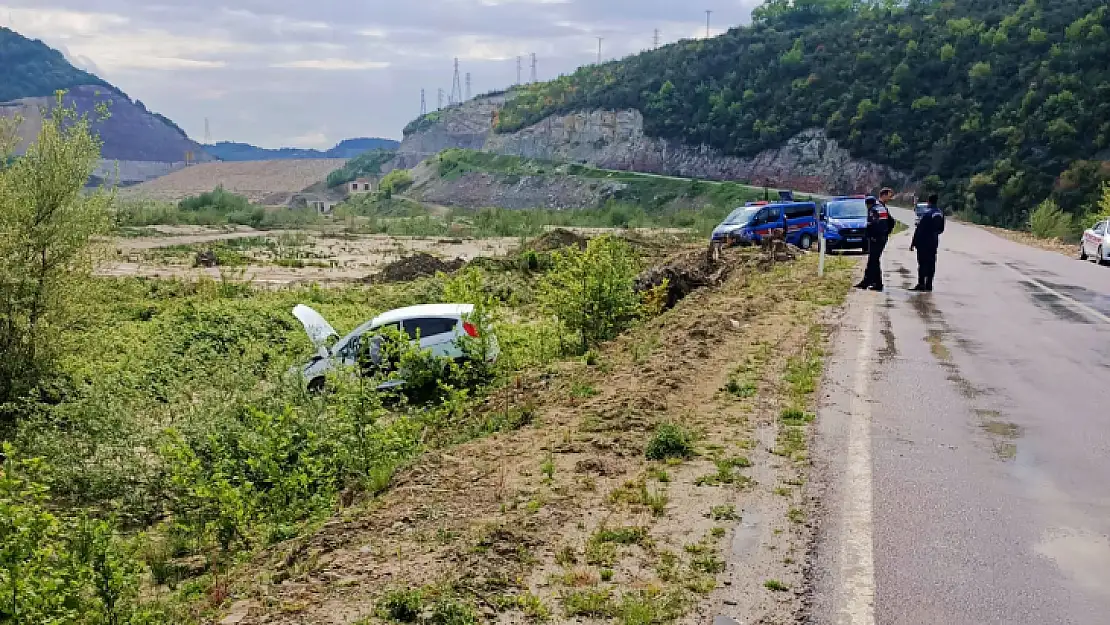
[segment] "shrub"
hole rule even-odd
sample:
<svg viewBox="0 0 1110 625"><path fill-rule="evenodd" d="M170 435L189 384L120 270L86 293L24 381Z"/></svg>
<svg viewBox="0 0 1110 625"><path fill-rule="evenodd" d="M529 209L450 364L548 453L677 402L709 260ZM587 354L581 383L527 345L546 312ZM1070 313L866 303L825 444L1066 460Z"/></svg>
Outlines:
<svg viewBox="0 0 1110 625"><path fill-rule="evenodd" d="M1067 240L1073 238L1077 231L1076 223L1073 217L1062 211L1053 200L1045 200L1030 214L1029 221L1030 232L1036 237L1049 239L1053 238Z"/></svg>
<svg viewBox="0 0 1110 625"><path fill-rule="evenodd" d="M391 193L401 193L413 184L413 179L409 170L403 169L394 169L384 176L379 185L379 189L384 192L388 190Z"/></svg>
<svg viewBox="0 0 1110 625"><path fill-rule="evenodd" d="M657 428L645 451L646 458L653 460L664 460L668 458L687 458L694 455L694 435L684 427L671 423L661 423Z"/></svg>
<svg viewBox="0 0 1110 625"><path fill-rule="evenodd" d="M543 309L556 317L578 340L579 353L584 353L599 342L613 338L629 326L642 313L640 300L633 287L638 265L633 249L626 243L609 235L590 240L585 250L570 248L555 252L552 258L552 268L541 285L540 300Z"/></svg>

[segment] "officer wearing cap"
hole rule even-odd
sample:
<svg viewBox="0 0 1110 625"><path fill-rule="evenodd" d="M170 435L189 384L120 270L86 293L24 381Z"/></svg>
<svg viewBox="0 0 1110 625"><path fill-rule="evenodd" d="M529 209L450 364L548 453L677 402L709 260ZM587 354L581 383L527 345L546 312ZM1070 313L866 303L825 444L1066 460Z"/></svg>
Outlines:
<svg viewBox="0 0 1110 625"><path fill-rule="evenodd" d="M868 261L863 280L855 287L859 289L868 289L883 292L883 285L881 263L881 257L894 226L894 221L888 209L873 196L868 196L865 201L868 215L866 233L868 241Z"/></svg>

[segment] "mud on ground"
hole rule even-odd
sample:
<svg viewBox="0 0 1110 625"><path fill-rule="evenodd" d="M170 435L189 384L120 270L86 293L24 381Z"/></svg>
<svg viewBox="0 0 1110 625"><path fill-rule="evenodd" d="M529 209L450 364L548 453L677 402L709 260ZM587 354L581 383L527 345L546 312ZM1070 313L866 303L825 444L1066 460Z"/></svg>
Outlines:
<svg viewBox="0 0 1110 625"><path fill-rule="evenodd" d="M820 374L823 313L847 292L851 261L834 259L825 280L818 283L814 258L768 267L753 250L737 254L733 276L717 288L696 291L671 310L605 347L595 364L563 363L521 377L489 402L491 411L530 407L533 421L519 430L432 452L396 477L390 490L376 500L346 509L312 535L282 543L233 574L230 599L217 609L216 621L230 614L227 623L380 623L374 608L389 591L418 588L449 595L473 606L482 621L504 623L538 620L708 623L718 614L746 623L793 623L801 608L804 566L811 534L804 494L806 431L804 412L783 421L787 406L813 410L812 383ZM648 461L644 449L662 422L698 432L695 455L664 461Z"/></svg>

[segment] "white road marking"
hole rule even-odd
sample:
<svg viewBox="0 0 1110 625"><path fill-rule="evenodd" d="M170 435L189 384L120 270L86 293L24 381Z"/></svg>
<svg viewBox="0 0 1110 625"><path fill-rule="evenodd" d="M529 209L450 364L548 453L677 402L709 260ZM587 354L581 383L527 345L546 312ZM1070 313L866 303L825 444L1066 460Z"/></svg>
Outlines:
<svg viewBox="0 0 1110 625"><path fill-rule="evenodd" d="M837 625L874 625L875 581L873 547L873 523L871 442L870 438L871 416L869 396L874 328L874 300L868 297L863 312L860 341L856 361L847 447L847 463L842 507L843 537L840 567L842 588L836 618Z"/></svg>
<svg viewBox="0 0 1110 625"><path fill-rule="evenodd" d="M1110 317L1048 286L1036 279L1007 264L1008 267L1024 279L1046 292L1063 300L1079 311L1110 325Z"/></svg>

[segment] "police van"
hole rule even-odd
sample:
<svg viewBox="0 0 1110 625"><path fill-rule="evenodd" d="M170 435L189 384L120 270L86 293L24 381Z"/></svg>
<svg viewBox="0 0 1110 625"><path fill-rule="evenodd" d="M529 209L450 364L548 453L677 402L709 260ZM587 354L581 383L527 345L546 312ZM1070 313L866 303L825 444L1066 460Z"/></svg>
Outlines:
<svg viewBox="0 0 1110 625"><path fill-rule="evenodd" d="M866 196L860 195L853 196L840 196L831 198L822 206L821 214L827 247L831 250L860 249L866 251L868 246L866 233L868 213L866 203Z"/></svg>
<svg viewBox="0 0 1110 625"><path fill-rule="evenodd" d="M762 201L748 203L736 209L720 224L714 230L711 237L711 242L729 246L758 244L775 229L784 230L787 242L803 249L811 249L818 239L818 218L817 207L814 202L804 202L784 201L774 202Z"/></svg>

